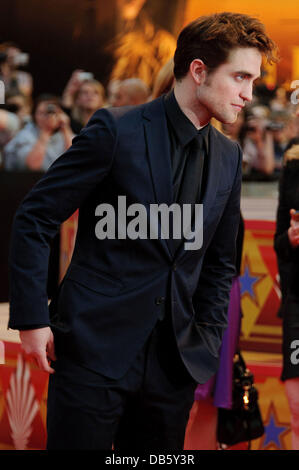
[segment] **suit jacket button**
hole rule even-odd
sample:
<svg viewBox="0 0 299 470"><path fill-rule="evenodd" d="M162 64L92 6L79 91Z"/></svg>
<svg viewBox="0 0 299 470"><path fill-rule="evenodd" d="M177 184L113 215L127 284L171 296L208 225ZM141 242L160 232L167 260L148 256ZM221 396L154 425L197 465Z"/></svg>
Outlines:
<svg viewBox="0 0 299 470"><path fill-rule="evenodd" d="M155 304L158 305L160 305L164 303L165 299L164 297L157 297L155 300Z"/></svg>
<svg viewBox="0 0 299 470"><path fill-rule="evenodd" d="M175 271L176 271L177 267L177 265L175 262L172 266L172 270Z"/></svg>

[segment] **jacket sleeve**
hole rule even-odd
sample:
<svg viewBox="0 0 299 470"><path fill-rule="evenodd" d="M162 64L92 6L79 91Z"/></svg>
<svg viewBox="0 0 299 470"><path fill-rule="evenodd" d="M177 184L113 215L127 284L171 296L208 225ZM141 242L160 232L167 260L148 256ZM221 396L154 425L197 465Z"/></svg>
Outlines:
<svg viewBox="0 0 299 470"><path fill-rule="evenodd" d="M274 239L274 248L276 252L278 259L283 262L289 261L291 258L293 250L291 245L289 241L288 233L288 229L290 226L290 202L286 200L285 193L287 182L286 173L286 169L284 168L280 181L279 186L279 201L277 210L276 223L276 229Z"/></svg>
<svg viewBox="0 0 299 470"><path fill-rule="evenodd" d="M193 298L193 302L195 313L195 322L208 349L213 356L217 358L224 331L227 326L227 316L230 293L232 282L232 278L237 275L236 264L236 243L240 220L240 205L242 170L242 154L238 145L238 165L229 199L212 240L205 254L201 273L196 291Z"/></svg>
<svg viewBox="0 0 299 470"><path fill-rule="evenodd" d="M73 139L72 146L54 162L48 171L23 200L15 215L12 229L9 259L10 275L10 317L8 327L17 329L19 324L23 326L30 325L49 324L49 317L47 291L48 264L51 241L59 230L60 224L69 218L80 206L91 192L105 177L111 169L116 141L116 131L114 119L108 110L103 109L96 112L81 133Z"/></svg>

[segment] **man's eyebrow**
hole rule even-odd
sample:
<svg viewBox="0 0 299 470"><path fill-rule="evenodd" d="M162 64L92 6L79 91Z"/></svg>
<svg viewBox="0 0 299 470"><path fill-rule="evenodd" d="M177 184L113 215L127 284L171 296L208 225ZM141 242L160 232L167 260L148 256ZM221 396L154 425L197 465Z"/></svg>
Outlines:
<svg viewBox="0 0 299 470"><path fill-rule="evenodd" d="M240 70L235 72L235 75L240 75L238 74L244 75L248 78L252 78L256 79L261 77L261 74L257 75L257 76L247 71L243 70Z"/></svg>

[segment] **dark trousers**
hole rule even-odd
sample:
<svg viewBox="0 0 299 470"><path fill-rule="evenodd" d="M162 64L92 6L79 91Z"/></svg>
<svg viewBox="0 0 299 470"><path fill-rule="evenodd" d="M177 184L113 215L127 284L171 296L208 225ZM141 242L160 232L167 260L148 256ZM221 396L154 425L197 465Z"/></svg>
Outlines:
<svg viewBox="0 0 299 470"><path fill-rule="evenodd" d="M72 449L109 450L113 448L120 451L128 449L144 452L152 450L183 450L185 430L194 398L196 383L186 370L182 362L175 344L171 326L164 320L157 324L144 347L125 376L118 380L110 379L78 365L66 358L59 358L54 364L56 372L50 376L48 395L48 414L47 418L48 436L47 449Z"/></svg>

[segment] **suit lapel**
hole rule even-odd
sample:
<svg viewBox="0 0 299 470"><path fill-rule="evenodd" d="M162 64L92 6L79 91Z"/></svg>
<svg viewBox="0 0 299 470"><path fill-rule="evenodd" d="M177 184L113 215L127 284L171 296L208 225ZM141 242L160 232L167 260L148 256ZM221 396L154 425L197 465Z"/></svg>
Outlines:
<svg viewBox="0 0 299 470"><path fill-rule="evenodd" d="M145 134L151 175L157 205L164 203L169 207L173 203L172 176L170 149L170 143L168 137L168 131L164 105L163 105L163 97L153 101L146 106L143 113ZM205 225L210 211L213 206L216 195L219 182L221 166L221 149L218 136L216 131L211 125L209 136L209 150L207 176L206 184L202 202L203 206L203 226ZM167 247L168 252L173 256L179 256L186 252L184 249L184 243L188 240L185 238L175 254L171 240L161 240ZM193 220L191 229L194 234L195 224Z"/></svg>
<svg viewBox="0 0 299 470"><path fill-rule="evenodd" d="M148 107L145 109L144 118L145 133L150 166L151 170L151 175L157 204L164 203L171 205L172 201L172 182L171 169L170 146L168 135L168 131L165 111L162 99L158 99L150 103Z"/></svg>
<svg viewBox="0 0 299 470"><path fill-rule="evenodd" d="M213 205L216 195L219 182L221 166L221 162L222 154L218 136L216 130L211 126L209 138L209 152L207 178L206 187L203 198L203 222L205 223L209 214L209 212Z"/></svg>
<svg viewBox="0 0 299 470"><path fill-rule="evenodd" d="M169 207L173 202L172 179L172 175L170 149L170 143L168 137L168 132L166 116L163 101L163 97L153 101L146 106L143 113L145 134L149 162L156 203L159 205L163 203ZM167 246L168 251L172 256L172 252L170 240L161 239L161 242Z"/></svg>

